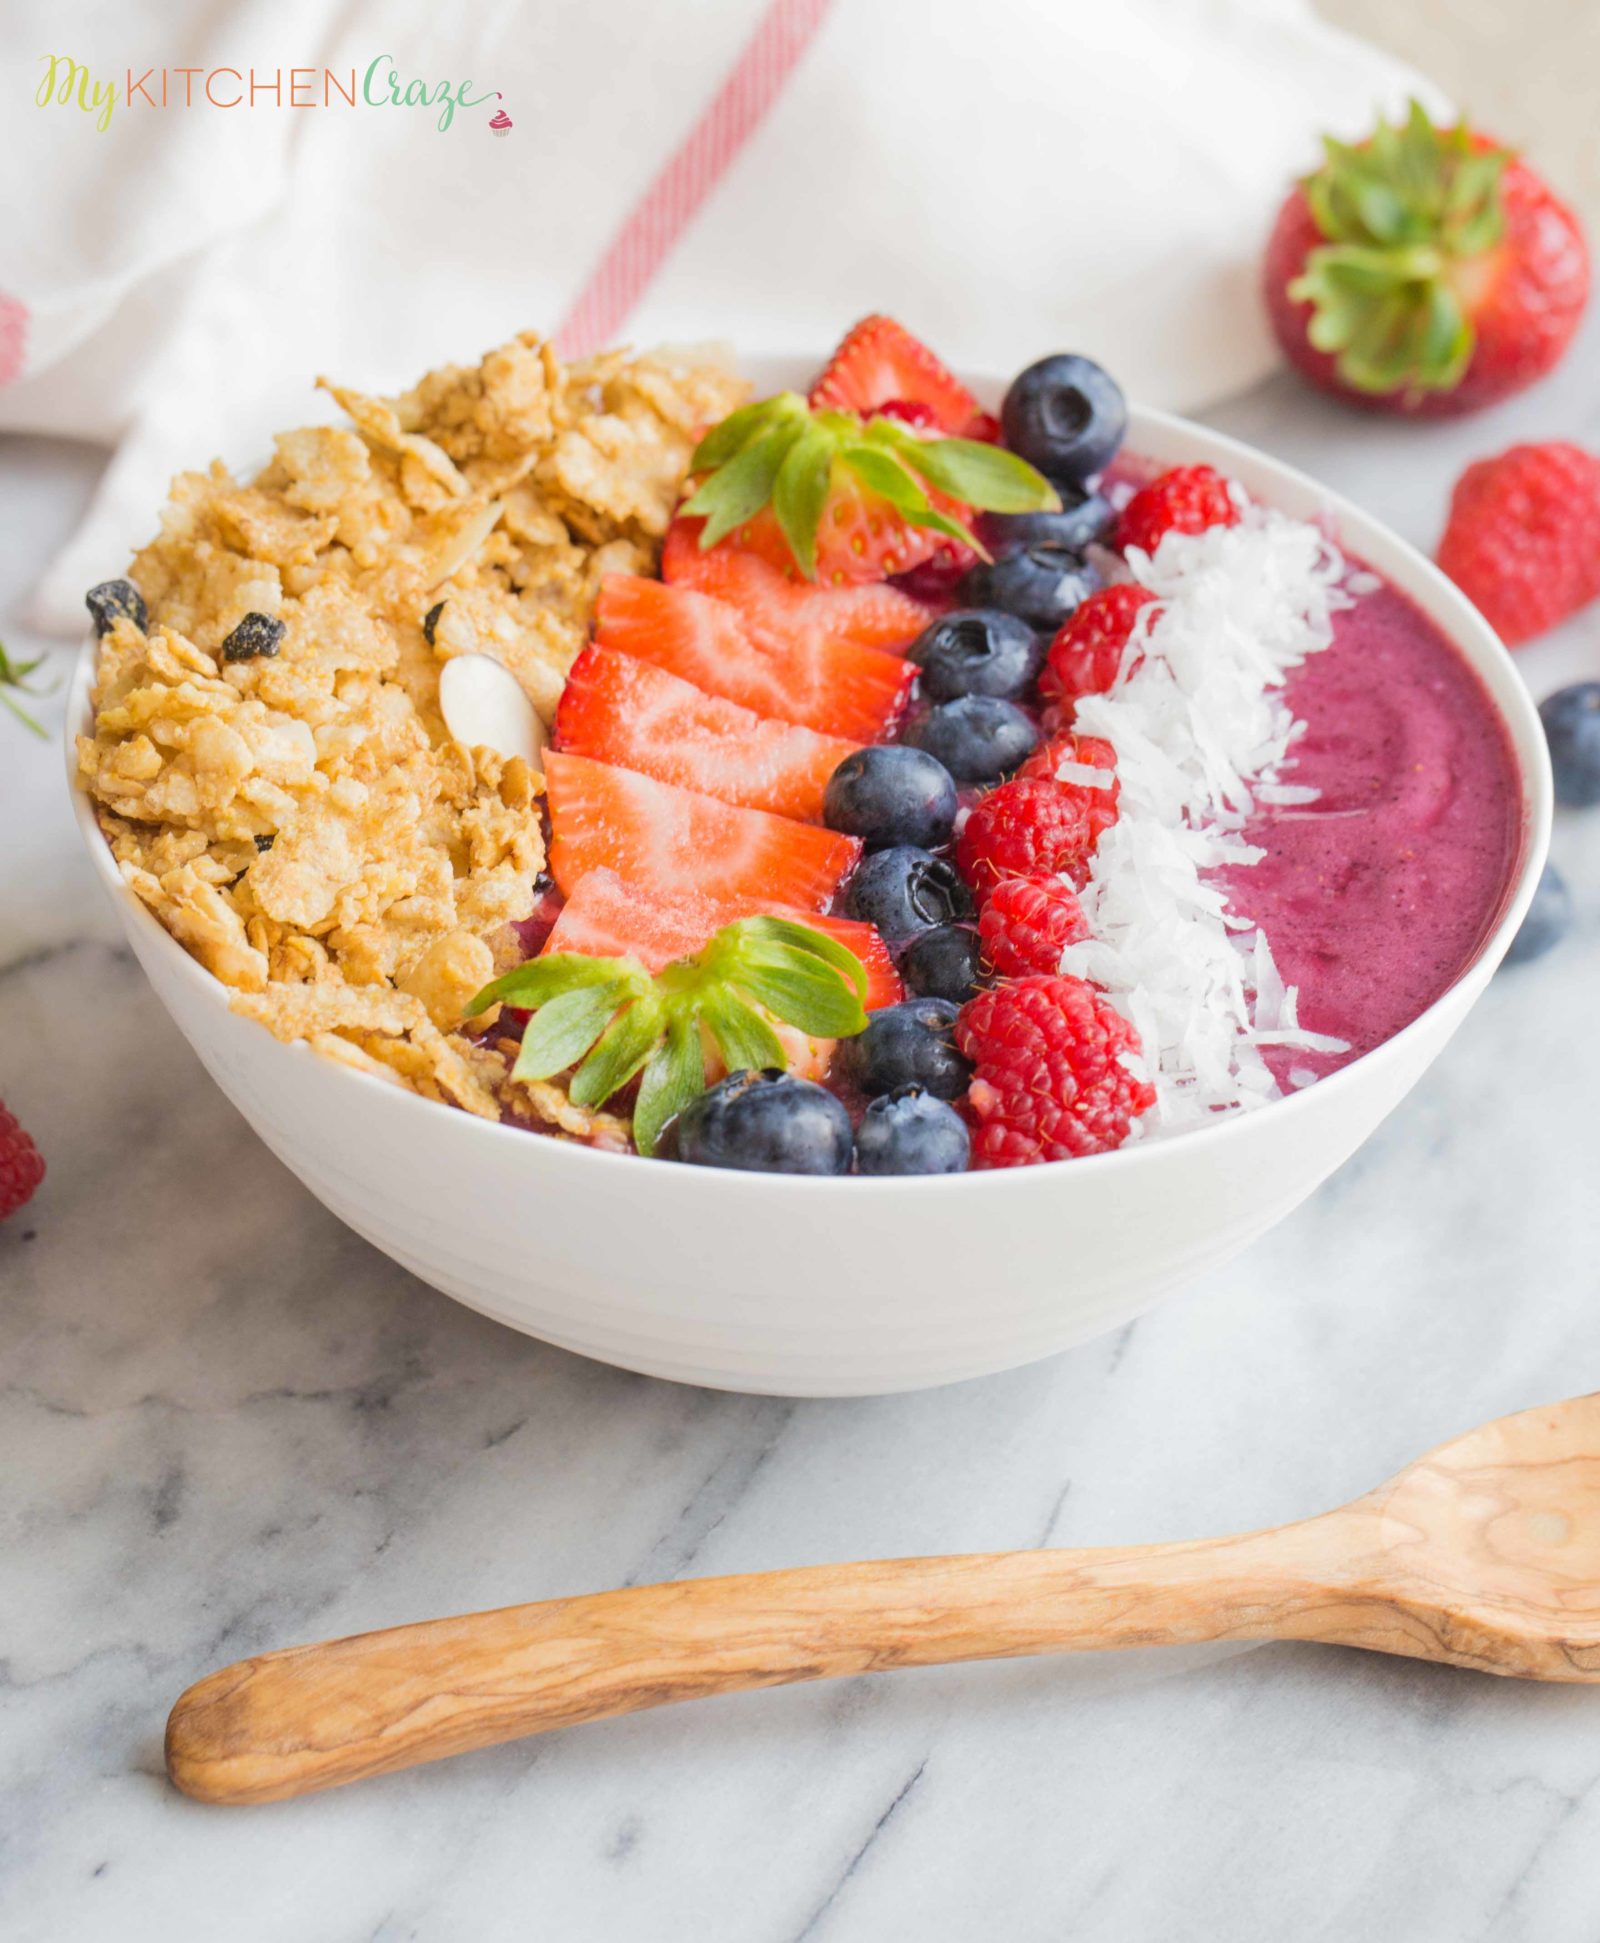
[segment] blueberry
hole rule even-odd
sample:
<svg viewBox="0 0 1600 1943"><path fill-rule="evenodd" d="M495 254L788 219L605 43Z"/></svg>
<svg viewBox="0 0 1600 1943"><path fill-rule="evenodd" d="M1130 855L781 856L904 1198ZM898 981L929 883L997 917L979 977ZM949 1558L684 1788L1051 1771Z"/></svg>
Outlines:
<svg viewBox="0 0 1600 1943"><path fill-rule="evenodd" d="M1566 806L1590 807L1600 803L1600 681L1574 684L1552 694L1539 707L1550 751L1557 800Z"/></svg>
<svg viewBox="0 0 1600 1943"><path fill-rule="evenodd" d="M148 629L148 615L145 603L137 588L127 579L116 579L95 585L85 594L85 603L92 616L96 637L103 637L119 618L129 619L142 633Z"/></svg>
<svg viewBox="0 0 1600 1943"><path fill-rule="evenodd" d="M949 841L958 804L954 779L934 756L905 744L864 747L845 759L833 773L825 790L824 819L830 828L860 838L871 851L898 844L931 849Z"/></svg>
<svg viewBox="0 0 1600 1943"><path fill-rule="evenodd" d="M1116 518L1115 509L1105 496L1058 481L1056 485L1062 501L1062 511L1006 515L982 514L977 521L977 534L995 556L1016 552L1035 544L1053 545L1080 552L1092 543L1105 541Z"/></svg>
<svg viewBox="0 0 1600 1943"><path fill-rule="evenodd" d="M969 695L937 705L907 731L906 740L936 756L959 783L990 784L1019 766L1039 744L1039 729L1029 716L1013 702L998 697Z"/></svg>
<svg viewBox="0 0 1600 1943"><path fill-rule="evenodd" d="M899 970L906 987L913 993L960 1003L974 994L980 981L981 961L978 934L967 925L950 923L920 933L905 948L899 960Z"/></svg>
<svg viewBox="0 0 1600 1943"><path fill-rule="evenodd" d="M1568 886L1554 867L1547 864L1537 885L1526 915L1505 956L1504 965L1509 966L1530 962L1552 949L1566 933L1572 920L1572 903Z"/></svg>
<svg viewBox="0 0 1600 1943"><path fill-rule="evenodd" d="M943 1101L957 1098L966 1090L971 1074L970 1064L955 1047L953 1031L959 1007L942 999L917 998L874 1011L862 1033L841 1043L839 1055L842 1074L863 1093L875 1097L909 1085L919 1086Z"/></svg>
<svg viewBox="0 0 1600 1943"><path fill-rule="evenodd" d="M1127 407L1120 388L1101 367L1083 356L1059 353L1030 365L1012 382L1002 406L1001 419L1005 444L1050 477L1078 485L1103 469L1120 448L1126 429Z"/></svg>
<svg viewBox="0 0 1600 1943"><path fill-rule="evenodd" d="M1051 634L1072 616L1083 600L1100 586L1100 577L1074 549L1036 542L970 569L962 583L962 598L971 606L1000 608L1017 616L1040 633Z"/></svg>
<svg viewBox="0 0 1600 1943"><path fill-rule="evenodd" d="M688 1164L750 1171L840 1175L848 1170L852 1148L850 1117L839 1100L822 1086L774 1069L731 1073L688 1104L675 1121L676 1158Z"/></svg>
<svg viewBox="0 0 1600 1943"><path fill-rule="evenodd" d="M947 922L972 915L971 894L952 865L910 845L897 845L869 854L857 868L846 890L846 908L849 915L873 924L886 940L898 941Z"/></svg>
<svg viewBox="0 0 1600 1943"><path fill-rule="evenodd" d="M922 666L922 692L933 701L947 701L971 694L1008 698L1018 697L1030 686L1042 665L1045 646L1026 623L1000 610L957 609L935 620L906 651L908 658Z"/></svg>
<svg viewBox="0 0 1600 1943"><path fill-rule="evenodd" d="M259 612L247 612L220 645L224 662L235 663L259 657L276 657L287 626L283 621Z"/></svg>
<svg viewBox="0 0 1600 1943"><path fill-rule="evenodd" d="M951 1106L915 1084L907 1084L872 1100L856 1131L856 1167L861 1175L949 1174L966 1171L970 1157L970 1134L960 1114Z"/></svg>

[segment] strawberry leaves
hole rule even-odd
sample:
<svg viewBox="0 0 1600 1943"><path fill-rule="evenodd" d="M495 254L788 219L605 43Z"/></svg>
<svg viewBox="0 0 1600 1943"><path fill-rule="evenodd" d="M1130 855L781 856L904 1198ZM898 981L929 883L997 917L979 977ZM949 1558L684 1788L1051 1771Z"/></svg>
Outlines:
<svg viewBox="0 0 1600 1943"><path fill-rule="evenodd" d="M908 525L937 531L968 545L987 558L987 552L962 523L938 511L902 457L862 439L844 443L838 455L839 462L874 496L895 508Z"/></svg>
<svg viewBox="0 0 1600 1943"><path fill-rule="evenodd" d="M697 1020L681 1013L670 1018L665 1038L644 1068L633 1120L634 1141L640 1155L653 1156L663 1129L705 1086L704 1059Z"/></svg>
<svg viewBox="0 0 1600 1943"><path fill-rule="evenodd" d="M1340 378L1355 389L1375 395L1451 390L1461 381L1474 352L1476 335L1462 291L1461 266L1493 249L1505 233L1501 183L1510 152L1481 145L1464 122L1448 129L1435 126L1415 100L1404 123L1380 124L1369 141L1354 146L1327 139L1325 165L1301 185L1324 243L1311 251L1288 296L1313 307L1306 336L1314 348L1335 357Z"/></svg>
<svg viewBox="0 0 1600 1943"><path fill-rule="evenodd" d="M787 392L740 407L720 421L701 439L694 456L697 470L709 471L720 468L763 433L784 423L795 422L804 423L807 413L805 402L798 394Z"/></svg>
<svg viewBox="0 0 1600 1943"><path fill-rule="evenodd" d="M830 485L835 448L830 434L821 426L810 426L792 443L777 475L772 496L773 513L797 563L807 578L816 578L816 539Z"/></svg>
<svg viewBox="0 0 1600 1943"><path fill-rule="evenodd" d="M1005 448L964 439L924 439L898 420L809 407L797 393L787 392L740 409L714 427L698 445L690 464L700 483L682 510L704 520L698 545L707 550L769 505L794 559L807 578L817 578L817 537L830 495L854 488L891 507L907 526L941 533L989 556L962 521L934 505L929 488L972 507L1001 513L1059 509L1059 499L1043 475Z"/></svg>
<svg viewBox="0 0 1600 1943"><path fill-rule="evenodd" d="M752 1070L786 1066L787 1060L780 1041L765 1020L748 1005L726 993L714 991L704 997L700 1016L710 1032L729 1071Z"/></svg>
<svg viewBox="0 0 1600 1943"><path fill-rule="evenodd" d="M870 420L864 435L868 441L891 446L904 461L934 487L970 505L998 513L1018 513L1043 509L1038 486L1043 476L1001 445L960 438L921 441L909 428L888 418Z"/></svg>
<svg viewBox="0 0 1600 1943"><path fill-rule="evenodd" d="M709 542L702 538L702 545L714 544L760 511L771 499L778 476L796 441L790 426L780 423L760 431L714 474L699 498L705 502L696 509L706 514L705 532L714 536Z"/></svg>
<svg viewBox="0 0 1600 1943"><path fill-rule="evenodd" d="M859 959L836 939L799 922L756 916L723 927L699 954L670 964L655 978L635 958L558 954L535 958L482 988L466 1011L472 1017L501 1002L533 1011L512 1071L513 1079L546 1080L575 1067L567 1090L575 1105L597 1107L639 1076L632 1131L640 1154L651 1155L667 1122L705 1087L703 1027L730 1071L788 1067L787 1054L768 1016L816 1037L850 1037L865 1027L866 972Z"/></svg>
<svg viewBox="0 0 1600 1943"><path fill-rule="evenodd" d="M655 1050L666 1022L664 1009L653 993L643 993L617 1011L574 1076L568 1091L576 1105L598 1107L640 1072Z"/></svg>

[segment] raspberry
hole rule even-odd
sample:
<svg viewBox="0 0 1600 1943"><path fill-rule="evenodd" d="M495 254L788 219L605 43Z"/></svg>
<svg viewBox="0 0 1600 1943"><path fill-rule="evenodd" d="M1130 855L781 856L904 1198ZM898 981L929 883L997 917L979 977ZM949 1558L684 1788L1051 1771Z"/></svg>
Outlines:
<svg viewBox="0 0 1600 1943"><path fill-rule="evenodd" d="M1168 532L1194 534L1212 527L1236 524L1240 516L1225 479L1208 465L1196 465L1168 470L1138 492L1122 512L1114 537L1117 548L1138 547L1151 554Z"/></svg>
<svg viewBox="0 0 1600 1943"><path fill-rule="evenodd" d="M995 887L984 906L978 926L983 955L998 974L1011 979L1059 969L1064 947L1088 935L1088 927L1076 894L1056 876L1007 878Z"/></svg>
<svg viewBox="0 0 1600 1943"><path fill-rule="evenodd" d="M876 415L886 416L909 425L916 429L938 433L940 425L939 417L932 406L919 399L909 398L893 398L876 408Z"/></svg>
<svg viewBox="0 0 1600 1943"><path fill-rule="evenodd" d="M1071 789L1046 779L1030 778L1005 782L981 799L971 812L956 843L956 866L980 898L1006 877L1064 873L1081 878L1096 837L1084 791Z"/></svg>
<svg viewBox="0 0 1600 1943"><path fill-rule="evenodd" d="M1121 1056L1140 1050L1133 1028L1092 986L1074 976L1032 975L980 993L964 1007L956 1022L956 1043L976 1068L967 1095L967 1110L974 1127L973 1166L991 1168L1078 1157L1120 1147L1135 1120L1155 1103L1154 1089L1128 1072Z"/></svg>
<svg viewBox="0 0 1600 1943"><path fill-rule="evenodd" d="M890 584L929 606L948 607L958 600L961 583L970 569L977 563L978 555L962 541L946 538L941 540L928 559L890 578Z"/></svg>
<svg viewBox="0 0 1600 1943"><path fill-rule="evenodd" d="M10 1215L28 1202L44 1178L45 1163L30 1137L11 1113L0 1103L0 1218Z"/></svg>
<svg viewBox="0 0 1600 1943"><path fill-rule="evenodd" d="M875 408L875 415L887 416L908 424L918 430L939 433L941 422L938 414L931 406L920 400L895 398ZM991 413L980 412L962 429L960 436L972 441L995 444L1001 441L1000 420Z"/></svg>
<svg viewBox="0 0 1600 1943"><path fill-rule="evenodd" d="M1438 564L1479 608L1508 646L1516 646L1541 633L1600 594L1600 460L1568 443L1521 445L1468 467L1456 485L1447 526L1438 550Z"/></svg>
<svg viewBox="0 0 1600 1943"><path fill-rule="evenodd" d="M1152 592L1134 583L1121 583L1103 588L1089 596L1054 636L1040 680L1041 691L1071 704L1080 696L1109 692L1121 669L1124 651L1139 610L1157 598ZM1144 657L1137 652L1129 669L1136 668Z"/></svg>
<svg viewBox="0 0 1600 1943"><path fill-rule="evenodd" d="M1023 763L1017 773L1017 779L1041 778L1058 782L1059 786L1082 794L1088 811L1094 841L1117 819L1120 784L1115 778L1116 756L1111 744L1103 739L1063 731L1052 736ZM1057 771L1067 762L1111 772L1110 786L1100 788L1078 783L1060 783Z"/></svg>

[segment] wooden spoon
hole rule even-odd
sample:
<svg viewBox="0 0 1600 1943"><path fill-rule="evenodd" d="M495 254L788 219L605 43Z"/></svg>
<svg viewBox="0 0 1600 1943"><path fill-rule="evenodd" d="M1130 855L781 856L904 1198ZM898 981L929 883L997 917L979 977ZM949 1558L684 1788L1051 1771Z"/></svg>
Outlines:
<svg viewBox="0 0 1600 1943"><path fill-rule="evenodd" d="M166 1735L167 1772L182 1791L206 1801L246 1804L290 1797L554 1728L711 1694L885 1669L1065 1651L1225 1640L1308 1640L1343 1644L1533 1679L1600 1681L1600 1393L1506 1417L1445 1445L1354 1503L1302 1523L1226 1538L1131 1548L1052 1550L867 1562L673 1583L542 1602L397 1628L256 1656L213 1673L185 1691L171 1712Z"/></svg>

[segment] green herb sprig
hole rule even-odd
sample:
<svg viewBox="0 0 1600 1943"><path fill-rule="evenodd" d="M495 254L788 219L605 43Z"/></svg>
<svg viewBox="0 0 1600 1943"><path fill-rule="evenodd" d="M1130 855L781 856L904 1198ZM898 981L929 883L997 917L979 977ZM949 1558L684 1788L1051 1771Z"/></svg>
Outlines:
<svg viewBox="0 0 1600 1943"><path fill-rule="evenodd" d="M867 976L860 960L836 939L801 922L754 916L724 926L696 956L674 962L653 977L636 958L557 954L532 959L482 989L466 1010L470 1018L499 1002L533 1011L512 1071L515 1078L543 1081L576 1066L567 1091L577 1106L598 1107L637 1076L642 1076L633 1117L634 1142L641 1154L653 1155L663 1127L705 1088L702 1026L709 1033L729 1070L787 1068L787 1053L764 1013L815 1037L850 1037L864 1029Z"/></svg>
<svg viewBox="0 0 1600 1943"><path fill-rule="evenodd" d="M736 410L707 433L691 458L690 469L700 482L683 510L706 520L698 542L706 550L769 505L796 561L807 578L816 579L816 540L824 509L839 469L854 476L855 483L887 501L909 525L939 532L989 556L971 530L932 504L929 486L974 508L1001 513L1059 510L1060 498L1043 475L1004 447L961 438L925 439L897 419L812 409L799 393L785 392Z"/></svg>
<svg viewBox="0 0 1600 1943"><path fill-rule="evenodd" d="M42 739L47 739L47 732L39 721L21 706L11 691L34 696L42 692L28 685L28 679L42 664L42 656L26 662L13 661L3 643L0 643L0 701L24 726Z"/></svg>

